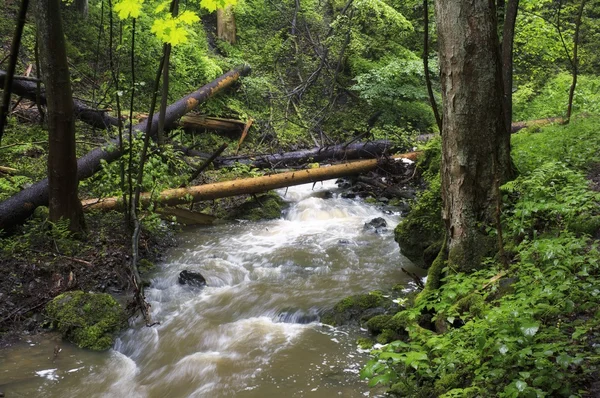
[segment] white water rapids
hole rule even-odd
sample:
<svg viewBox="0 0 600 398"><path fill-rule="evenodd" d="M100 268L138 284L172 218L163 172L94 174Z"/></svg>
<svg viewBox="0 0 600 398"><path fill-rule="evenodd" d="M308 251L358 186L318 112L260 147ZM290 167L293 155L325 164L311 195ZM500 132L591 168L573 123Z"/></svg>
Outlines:
<svg viewBox="0 0 600 398"><path fill-rule="evenodd" d="M120 336L114 349L106 353L94 353L77 349L66 343L37 339L13 347L0 353L0 389L8 397L247 397L353 397L376 396L356 375L368 356L357 349L356 338L361 336L360 331L346 328L332 328L320 324L316 319L319 310L330 307L345 296L388 288L407 281L400 267L412 267L401 255L393 238L393 230L399 216L358 200L342 199L336 192L336 185L332 181L314 186L310 184L279 191L292 205L280 219L260 222L240 222L186 230L180 236L181 244L166 255L146 292L153 318L162 324L148 328L138 322ZM178 275L183 270L200 272L207 279L208 287L200 289L178 284ZM387 221L388 229L380 233L364 229L364 223L381 216ZM63 351L53 360L53 348L59 343ZM324 198L323 191L333 191L333 197Z"/></svg>

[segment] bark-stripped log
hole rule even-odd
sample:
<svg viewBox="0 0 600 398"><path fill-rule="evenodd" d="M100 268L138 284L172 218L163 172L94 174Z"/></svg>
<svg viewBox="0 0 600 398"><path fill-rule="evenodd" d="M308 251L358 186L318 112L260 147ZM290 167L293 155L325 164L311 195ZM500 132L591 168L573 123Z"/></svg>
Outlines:
<svg viewBox="0 0 600 398"><path fill-rule="evenodd" d="M33 213L35 207L48 204L48 180L44 179L4 201L0 203L0 229L9 229L22 222ZM250 66L242 66L229 72L169 106L166 111L165 125L171 124L202 102L229 86L241 76L248 74L250 70ZM112 139L105 147L95 149L88 153L78 160L78 179L82 180L91 176L100 169L101 160L112 162L121 156L118 139ZM153 119L151 135L156 136L158 123L158 113ZM147 120L134 126L134 131L145 131L147 124Z"/></svg>
<svg viewBox="0 0 600 398"><path fill-rule="evenodd" d="M179 124L186 129L203 129L223 131L242 131L244 128L246 123L240 120L211 117L199 115L187 115L182 118Z"/></svg>
<svg viewBox="0 0 600 398"><path fill-rule="evenodd" d="M317 162L339 160L352 160L364 158L370 159L380 157L407 148L396 148L390 141L382 140L363 143L356 143L348 145L344 144L322 147L317 147L312 149L276 154L255 155L247 156L235 156L223 158L217 158L214 162L216 168L223 167L233 166L236 162L258 168L283 168L300 165L313 162Z"/></svg>
<svg viewBox="0 0 600 398"><path fill-rule="evenodd" d="M151 193L143 193L140 198L140 206L147 207L154 202L168 206L247 194L254 194L291 186L337 178L366 172L375 169L381 160L378 159L369 159L326 167L288 172L257 177L182 188L170 189L162 192L153 199ZM97 209L102 210L120 209L123 205L121 196L101 199L93 199L82 201L85 210ZM415 160L419 152L412 152L392 157L398 161L404 159Z"/></svg>

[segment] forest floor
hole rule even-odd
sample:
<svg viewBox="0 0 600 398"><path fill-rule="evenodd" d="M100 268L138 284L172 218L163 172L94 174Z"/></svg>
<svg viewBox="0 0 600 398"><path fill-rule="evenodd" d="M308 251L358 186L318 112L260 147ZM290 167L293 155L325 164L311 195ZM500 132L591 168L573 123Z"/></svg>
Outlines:
<svg viewBox="0 0 600 398"><path fill-rule="evenodd" d="M86 216L87 232L83 237L75 238L53 231L45 221L35 219L29 222L18 235L3 241L13 247L5 247L0 254L0 273L5 276L0 279L0 300L3 304L0 308L0 348L11 344L25 334L34 334L45 330L48 325L43 314L44 306L57 295L66 291L77 290L109 293L133 302L131 297L133 292L132 279L129 268L131 248L131 236L126 227L122 214L113 212L104 214L98 213ZM152 264L159 259L166 248L175 244L173 231L167 231L160 236L153 236L147 233L142 234L140 243L141 271L148 271Z"/></svg>

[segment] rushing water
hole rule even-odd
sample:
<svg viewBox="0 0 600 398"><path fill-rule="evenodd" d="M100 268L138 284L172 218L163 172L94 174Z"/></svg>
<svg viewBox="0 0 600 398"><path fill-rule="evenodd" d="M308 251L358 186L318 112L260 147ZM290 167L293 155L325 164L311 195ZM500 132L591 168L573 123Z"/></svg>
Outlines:
<svg viewBox="0 0 600 398"><path fill-rule="evenodd" d="M332 181L314 187L310 184L279 191L292 204L281 219L256 223L242 222L188 230L181 234L181 244L167 255L146 293L152 308L152 317L162 324L149 328L138 323L120 336L113 350L106 353L91 353L54 340L29 340L0 353L0 389L8 397L283 397L362 397L375 395L357 375L368 355L359 351L355 342L361 331L345 328L332 328L319 324L316 318L319 310L331 306L344 297L407 282L399 266L410 267L409 262L400 255L391 232L399 217L360 201L339 198ZM178 275L182 270L199 271L205 276L209 286L201 290L177 284ZM385 218L390 228L380 234L364 229L362 225L376 217ZM323 191L334 191L333 197L324 198ZM57 356L52 353L57 345L63 349Z"/></svg>

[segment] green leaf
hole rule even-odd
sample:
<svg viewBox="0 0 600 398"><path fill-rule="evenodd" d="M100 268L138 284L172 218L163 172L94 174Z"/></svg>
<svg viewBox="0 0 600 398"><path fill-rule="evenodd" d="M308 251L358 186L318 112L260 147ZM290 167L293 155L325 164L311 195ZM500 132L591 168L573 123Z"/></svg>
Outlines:
<svg viewBox="0 0 600 398"><path fill-rule="evenodd" d="M200 21L200 19L197 14L189 10L187 10L180 14L177 19L183 23L183 24L190 25L196 22Z"/></svg>
<svg viewBox="0 0 600 398"><path fill-rule="evenodd" d="M556 358L556 362L561 366L566 369L571 363L572 361L572 357L566 354L561 354Z"/></svg>
<svg viewBox="0 0 600 398"><path fill-rule="evenodd" d="M119 18L123 20L129 18L129 17L134 18L138 18L141 12L144 0L121 0L114 5L114 9L118 14Z"/></svg>
<svg viewBox="0 0 600 398"><path fill-rule="evenodd" d="M217 9L221 9L231 5L235 5L237 2L237 0L201 0L200 3L201 6L211 12L215 11Z"/></svg>
<svg viewBox="0 0 600 398"><path fill-rule="evenodd" d="M521 324L520 329L523 334L524 335L528 337L533 337L538 332L539 328L539 322L538 322L531 320L525 320L521 322Z"/></svg>

